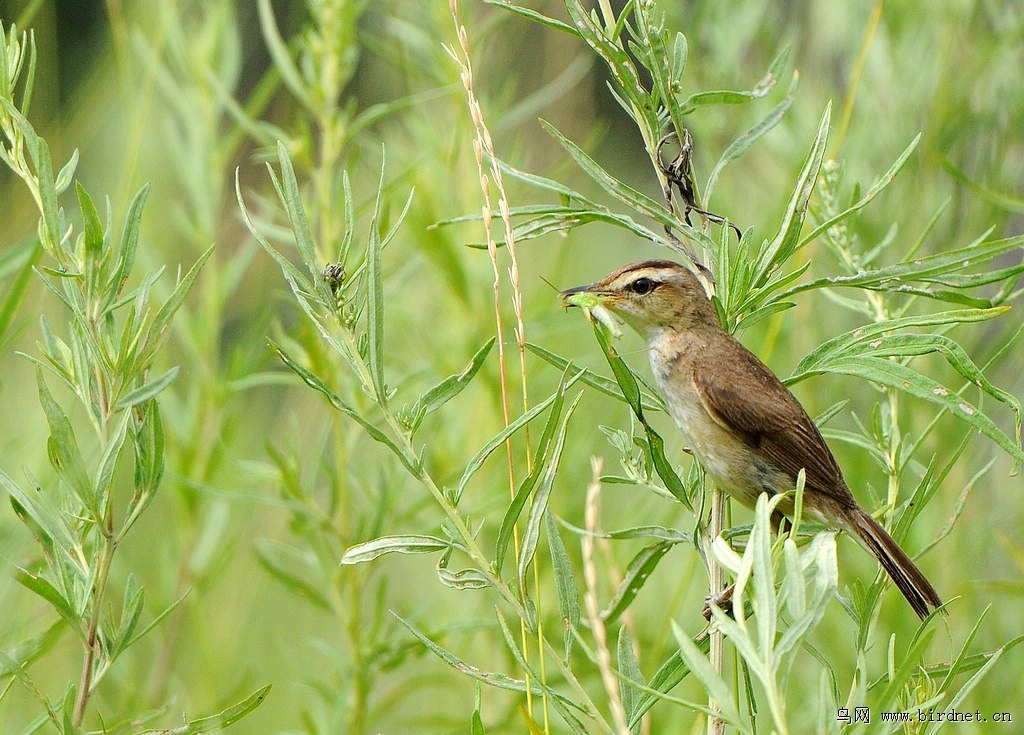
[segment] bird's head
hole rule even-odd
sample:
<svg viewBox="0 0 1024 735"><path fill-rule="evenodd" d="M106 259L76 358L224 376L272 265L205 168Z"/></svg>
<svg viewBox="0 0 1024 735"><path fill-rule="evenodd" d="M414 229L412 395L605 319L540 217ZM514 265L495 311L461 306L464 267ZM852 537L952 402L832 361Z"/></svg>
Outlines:
<svg viewBox="0 0 1024 735"><path fill-rule="evenodd" d="M592 307L595 303L607 309L638 331L648 341L668 329L675 331L691 330L703 326L720 324L714 308L699 280L691 271L682 265L669 260L649 260L625 265L598 282L561 291L561 297L566 305Z"/></svg>

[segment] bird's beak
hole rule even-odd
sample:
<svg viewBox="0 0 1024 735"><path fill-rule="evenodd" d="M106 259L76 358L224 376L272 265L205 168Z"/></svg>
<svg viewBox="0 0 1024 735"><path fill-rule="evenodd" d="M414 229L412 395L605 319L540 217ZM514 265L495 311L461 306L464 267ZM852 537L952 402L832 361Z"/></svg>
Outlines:
<svg viewBox="0 0 1024 735"><path fill-rule="evenodd" d="M606 306L609 294L603 290L600 282L564 290L560 293L563 307L567 308L573 306L581 307L588 318L592 321L600 322L613 337L618 338L622 337L621 321Z"/></svg>
<svg viewBox="0 0 1024 735"><path fill-rule="evenodd" d="M568 308L573 306L584 307L592 307L602 303L598 293L598 283L593 283L567 289L560 292L563 307Z"/></svg>

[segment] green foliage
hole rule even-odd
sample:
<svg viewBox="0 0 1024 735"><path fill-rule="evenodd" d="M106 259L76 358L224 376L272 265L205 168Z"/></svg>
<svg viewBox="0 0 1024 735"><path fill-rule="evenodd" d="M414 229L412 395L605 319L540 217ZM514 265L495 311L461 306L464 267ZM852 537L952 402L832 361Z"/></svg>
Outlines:
<svg viewBox="0 0 1024 735"><path fill-rule="evenodd" d="M845 731L839 707L892 711L1005 710L1019 670L1019 476L1023 383L1012 363L1024 245L1015 222L1022 183L1013 144L1024 114L1017 76L1019 20L999 5L940 3L925 18L903 7L814 4L779 15L752 4L567 1L530 8L490 1L449 5L320 0L289 7L217 0L197 6L110 4L91 61L47 24L46 3L27 3L18 26L4 29L0 78L0 188L6 206L0 244L0 405L0 483L13 512L0 515L0 605L0 730L16 732L209 732L229 728L283 733L417 731L633 733L699 728L719 716L738 732ZM785 535L772 530L768 498L753 511L727 508L722 535L711 533L701 469L686 456L632 337L589 303L595 336L540 283L583 284L632 259L696 258L723 322L792 384L827 436L855 493L932 577L950 612L918 624L868 557L804 517ZM684 170L693 200L666 201L668 152L687 127L695 142ZM701 607L714 567L737 584L731 611Z"/></svg>

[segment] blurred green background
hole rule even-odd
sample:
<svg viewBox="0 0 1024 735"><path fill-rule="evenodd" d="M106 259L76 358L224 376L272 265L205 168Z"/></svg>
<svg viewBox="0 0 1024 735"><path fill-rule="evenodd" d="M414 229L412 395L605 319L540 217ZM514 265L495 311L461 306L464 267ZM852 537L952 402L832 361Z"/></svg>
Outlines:
<svg viewBox="0 0 1024 735"><path fill-rule="evenodd" d="M465 92L441 44L456 42L447 2L272 2L280 34L297 56L324 12L338 18L339 98L300 103L274 64L255 2L0 2L0 19L33 28L40 55L31 119L60 163L79 148L78 176L98 203L108 196L117 223L138 186L151 183L137 273L167 267L162 290L212 242L217 246L159 359L182 370L163 400L169 468L158 497L117 554L115 578L133 572L146 590L147 620L189 589L185 602L116 664L96 696L95 709L114 719L166 706L160 726L221 709L266 682L275 685L269 699L232 732L466 732L475 686L428 654L386 613L391 608L482 668L516 670L494 631L491 596L441 587L427 557L388 557L360 567L337 567L343 548L383 533L436 533L440 513L382 450L285 371L263 341L267 334L295 341L322 375L335 368L298 312L277 266L256 245L240 220L233 190L235 169L250 207L273 196L264 166L278 132L285 136L301 182L312 179L323 161L323 118L336 124L336 160L348 169L361 224L368 220L385 147L386 208L393 218L415 188L408 219L385 252L388 380L411 396L461 368L494 331L491 269L478 222L430 229L437 221L481 211ZM794 104L783 122L724 172L709 207L764 237L778 220L827 100L834 104L831 156L842 161L847 181L867 187L921 131L922 143L892 187L849 225L864 243L916 240L945 200L949 200L921 252L964 246L992 226L997 237L1019 234L1024 226L1024 9L1010 0L942 0L933 3L717 2L663 3L670 25L688 36L688 90L752 87L785 43L801 79ZM503 161L601 196L536 121L546 118L616 175L654 197L660 196L640 139L605 87L604 70L582 44L496 7L465 1L459 9L473 50L474 86ZM977 436L907 541L914 550L932 540L964 503L957 525L919 563L952 607L949 637L935 636L935 659L946 659L990 605L970 652L991 651L1020 634L1024 571L1022 482L995 446ZM597 224L519 246L527 338L604 373L603 361L580 314L562 312L548 281L561 288L595 280L626 261L667 253ZM33 280L0 355L0 464L11 476L47 478L46 423L38 402L32 365L16 353L38 354L39 315L62 319L53 295ZM630 612L649 666L664 657L670 617L695 630L707 581L691 548L678 546L660 566ZM455 482L467 458L501 425L494 359L465 393L427 421L425 458L437 476ZM629 426L624 406L588 392L575 417L551 506L560 517L580 526L590 455L601 455L612 474L618 457L597 425ZM6 503L0 515L0 648L7 651L54 622L53 611L12 579L39 552ZM819 294L741 338L782 376L812 347L859 322ZM782 96L780 88L759 105L710 107L692 118L698 180L703 181L722 149ZM679 507L628 485L611 485L603 492L605 527L691 522ZM843 397L852 401L834 425L850 429L854 412L867 423L877 395L865 382L826 376L801 383L796 391L813 416ZM0 254L33 235L38 215L20 180L0 169ZM1014 700L1024 665L1021 650L1011 650L960 709L1024 713ZM474 481L462 506L473 517L499 523L509 486L497 453ZM65 635L30 668L38 689L55 697L81 668L79 643ZM864 450L833 443L850 485L865 506L885 496L884 476ZM952 334L983 365L1022 324L1016 308L1000 320L957 330ZM905 647L917 621L897 595L888 595L872 650L882 674L890 630ZM840 673L855 630L837 603L816 637ZM38 700L17 684L0 701L0 732L18 732L41 712ZM483 710L491 732L522 731L514 698L487 691ZM845 130L839 122L872 11L884 6ZM988 371L992 381L1018 396L1024 394L1019 348L1011 347ZM841 542L840 586L875 574L875 562L846 539ZM921 461L953 451L965 428L948 418L926 441ZM530 392L539 401L558 383L556 369L531 361ZM327 262L340 236L315 209L311 215ZM901 401L905 431L925 426L933 409ZM693 721L688 711L656 711L654 733ZM606 563L623 567L637 547L621 541L608 547ZM794 674L793 699L821 684L811 668ZM829 252L811 247L811 276L832 273ZM508 184L514 206L547 197L516 182ZM639 341L628 335L621 354L646 372ZM996 462L966 499L960 491L992 457ZM1012 414L999 405L991 413L1012 434ZM660 416L672 458L681 444ZM560 2L536 6L563 19Z"/></svg>

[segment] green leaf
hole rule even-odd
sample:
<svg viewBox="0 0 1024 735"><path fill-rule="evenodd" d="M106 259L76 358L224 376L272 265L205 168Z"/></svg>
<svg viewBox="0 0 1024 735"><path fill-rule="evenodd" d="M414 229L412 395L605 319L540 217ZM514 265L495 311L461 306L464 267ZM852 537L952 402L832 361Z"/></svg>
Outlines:
<svg viewBox="0 0 1024 735"><path fill-rule="evenodd" d="M108 437L104 451L99 463L94 484L94 495L104 504L113 483L113 479L119 457L125 441L128 424L132 417L130 413L125 412L119 417L114 424L113 430Z"/></svg>
<svg viewBox="0 0 1024 735"><path fill-rule="evenodd" d="M501 673L484 671L468 664L452 652L440 646L402 617L393 612L392 614L420 643L450 667L474 680L497 688L524 693L528 690L527 682L509 677ZM529 688L533 694L540 695L542 692L534 680Z"/></svg>
<svg viewBox="0 0 1024 735"><path fill-rule="evenodd" d="M812 241L826 231L866 206L892 182L919 144L922 133L918 133L897 159L883 175L877 179L863 196L851 206L820 224L802 240L801 245Z"/></svg>
<svg viewBox="0 0 1024 735"><path fill-rule="evenodd" d="M710 697L719 706L721 718L741 732L749 732L742 722L729 686L713 668L705 653L684 633L674 619L671 624L673 634L678 645L681 656L687 667L698 679Z"/></svg>
<svg viewBox="0 0 1024 735"><path fill-rule="evenodd" d="M610 624L616 621L626 610L640 591L653 571L664 556L677 542L669 541L661 541L645 547L631 560L615 594L601 614L606 624Z"/></svg>
<svg viewBox="0 0 1024 735"><path fill-rule="evenodd" d="M1024 451L991 420L986 414L954 392L932 379L906 366L885 358L853 355L830 364L825 372L853 375L909 394L940 406L959 419L966 422L992 440L1012 457L1017 462L1024 462Z"/></svg>
<svg viewBox="0 0 1024 735"><path fill-rule="evenodd" d="M542 25L568 33L574 36L579 35L575 28L561 21L551 18L531 9L519 6L505 0L485 0L487 4L494 5L510 11Z"/></svg>
<svg viewBox="0 0 1024 735"><path fill-rule="evenodd" d="M642 691L632 684L644 685L643 676L634 649L631 636L627 625L622 625L619 630L617 642L617 659L619 671L622 675L619 680L620 696L627 721L631 721L638 710L642 699Z"/></svg>
<svg viewBox="0 0 1024 735"><path fill-rule="evenodd" d="M528 570L534 556L539 538L541 526L548 506L548 502L561 457L569 421L582 395L582 393L568 406L560 426L553 446L541 473L538 487L533 496L530 513L522 538L518 566L518 578L521 590L525 590L528 582Z"/></svg>
<svg viewBox="0 0 1024 735"><path fill-rule="evenodd" d="M446 554L438 562L436 569L440 582L449 588L460 590L468 590L485 589L493 586L492 580L483 572L478 569L469 568L456 571L451 571L447 566Z"/></svg>
<svg viewBox="0 0 1024 735"><path fill-rule="evenodd" d="M309 549L304 549L270 539L259 539L255 548L257 559L264 569L287 589L322 609L331 611L332 605L323 591L326 583L320 571L315 554Z"/></svg>
<svg viewBox="0 0 1024 735"><path fill-rule="evenodd" d="M215 245L211 245L199 257L193 265L177 284L168 298L157 313L150 328L147 343L148 352L143 360L143 364L147 364L161 343L171 320L186 298L203 266L214 251Z"/></svg>
<svg viewBox="0 0 1024 735"><path fill-rule="evenodd" d="M62 561L71 561L71 568L85 568L89 565L82 556L81 550L66 523L64 515L54 506L46 495L40 491L32 492L26 491L0 468L0 483L8 492L13 510L22 522L26 524L45 551L52 554L54 547L59 551Z"/></svg>
<svg viewBox="0 0 1024 735"><path fill-rule="evenodd" d="M5 287L6 292L0 302L0 346L4 345L9 330L32 277L34 268L39 260L43 250L37 238L25 241L31 248L26 250L26 257L13 282ZM20 244L16 246L12 246L8 249L21 248Z"/></svg>
<svg viewBox="0 0 1024 735"><path fill-rule="evenodd" d="M76 190L83 221L83 230L86 255L90 260L97 261L102 257L104 241L103 227L93 201L80 183L76 183Z"/></svg>
<svg viewBox="0 0 1024 735"><path fill-rule="evenodd" d="M381 259L383 243L379 236L378 230L381 214L383 191L385 186L384 177L385 156L382 148L380 177L371 225L366 257L367 270L366 279L367 294L366 303L368 347L367 354L368 366L378 400L383 405L387 403L388 395L385 381L383 352L384 334L383 277Z"/></svg>
<svg viewBox="0 0 1024 735"><path fill-rule="evenodd" d="M314 105L312 92L302 74L292 60L288 45L280 33L276 21L270 0L259 0L258 7L260 24L268 50L274 63L274 68L290 91L308 109L312 109Z"/></svg>
<svg viewBox="0 0 1024 735"><path fill-rule="evenodd" d="M565 660L569 660L574 637L573 632L579 629L581 617L580 594L573 567L553 514L548 508L545 513L546 525L545 531L547 538L559 609L564 628L563 633Z"/></svg>
<svg viewBox="0 0 1024 735"><path fill-rule="evenodd" d="M643 694L635 710L627 723L631 730L638 726L642 717L662 698L652 692L666 694L691 673L691 670L677 649L668 657L657 670L648 685L649 691ZM698 635L693 642L697 649L702 655L707 656L710 650L710 635Z"/></svg>
<svg viewBox="0 0 1024 735"><path fill-rule="evenodd" d="M125 588L119 625L111 645L110 654L112 659L116 657L126 649L132 640L133 634L140 620L145 598L144 591L138 584L134 574L129 574Z"/></svg>
<svg viewBox="0 0 1024 735"><path fill-rule="evenodd" d="M411 431L415 432L424 417L437 410L460 393L472 380L483 364L493 347L496 337L491 337L473 356L468 365L460 372L449 376L423 394L414 405L410 412L412 417Z"/></svg>
<svg viewBox="0 0 1024 735"><path fill-rule="evenodd" d="M768 246L761 254L753 271L754 276L753 285L758 286L762 285L774 270L787 260L799 246L801 232L806 215L808 205L822 162L827 142L832 103L829 102L823 115L814 141L795 186L779 231Z"/></svg>
<svg viewBox="0 0 1024 735"><path fill-rule="evenodd" d="M113 299L122 292L135 261L140 237L141 223L143 212L150 189L148 183L137 192L130 203L123 228L117 255L116 265L106 289Z"/></svg>
<svg viewBox="0 0 1024 735"><path fill-rule="evenodd" d="M454 498L461 498L464 490L472 476L478 471L488 456L499 446L543 412L557 399L559 394L557 391L542 402L536 405L516 419L488 440L467 464L454 493ZM566 384L566 390L581 378L581 374L577 374L568 380Z"/></svg>
<svg viewBox="0 0 1024 735"><path fill-rule="evenodd" d="M507 548L512 538L521 513L536 484L544 472L547 464L551 442L561 418L568 373L566 369L562 375L551 408L535 453L535 463L531 472L521 483L503 517L496 543L494 565L495 570L500 574L504 561Z"/></svg>
<svg viewBox="0 0 1024 735"><path fill-rule="evenodd" d="M149 729L142 731L142 735L152 734L157 735L195 735L225 728L233 724L251 712L265 700L272 686L268 684L258 689L241 701L229 707L214 715L190 721L183 725L175 728L155 730Z"/></svg>
<svg viewBox="0 0 1024 735"><path fill-rule="evenodd" d="M817 366L825 364L838 357L865 349L871 349L875 338L907 327L944 326L956 323L971 323L984 321L998 317L1010 310L1008 306L983 309L952 310L885 320L861 326L853 330L832 338L822 343L802 359L786 382L792 384L816 373Z"/></svg>
<svg viewBox="0 0 1024 735"><path fill-rule="evenodd" d="M972 266L976 266L1004 253L1024 247L1024 235L985 242L988 231L968 246L902 262L895 265L861 272L854 275L829 277L799 284L779 294L776 298L786 298L800 292L826 287L853 287L884 291L908 293L938 299L950 299L949 293L910 286L911 282L931 279L935 282L944 283L949 274Z"/></svg>
<svg viewBox="0 0 1024 735"><path fill-rule="evenodd" d="M647 436L648 446L655 469L668 491L691 510L692 504L686 489L665 455L663 438L648 424L643 413L638 384L633 372L615 351L611 344L608 334L601 324L595 321L593 326L595 334L599 343L625 399L644 428Z"/></svg>
<svg viewBox="0 0 1024 735"><path fill-rule="evenodd" d="M775 127L782 119L792 104L798 84L799 76L798 72L794 71L786 96L765 117L734 140L730 144L722 154L710 173L704 189L704 198L705 204L711 197L721 172L728 163L741 157L757 140ZM729 272L720 270L719 273Z"/></svg>
<svg viewBox="0 0 1024 735"><path fill-rule="evenodd" d="M97 499L75 436L74 430L68 418L47 388L41 369L37 369L37 382L40 400L50 429L48 448L51 463L83 504L93 515L93 520L99 522L103 515L102 509L97 506Z"/></svg>
<svg viewBox="0 0 1024 735"><path fill-rule="evenodd" d="M281 174L280 181L273 179L279 197L284 206L301 260L306 265L309 277L308 281L313 284L313 289L322 303L329 304L333 302L327 285L321 276L321 266L317 257L315 243L291 160L283 142L277 141L277 153Z"/></svg>
<svg viewBox="0 0 1024 735"><path fill-rule="evenodd" d="M160 376L122 395L115 405L115 411L125 411L137 405L154 398L168 386L177 376L179 369L176 365Z"/></svg>
<svg viewBox="0 0 1024 735"><path fill-rule="evenodd" d="M409 457L403 449L386 433L357 411L332 390L316 375L304 367L295 362L280 346L268 339L268 343L287 367L297 374L305 383L325 396L334 407L361 425L373 439L383 444L390 449L412 475L418 478L422 475L422 468L416 459Z"/></svg>
<svg viewBox="0 0 1024 735"><path fill-rule="evenodd" d="M424 535L399 535L381 537L349 547L342 557L341 564L349 565L367 562L389 553L401 553L405 554L424 553L431 553L446 550L449 546L448 542L440 538Z"/></svg>
<svg viewBox="0 0 1024 735"><path fill-rule="evenodd" d="M663 204L634 189L608 173L582 149L570 140L549 123L541 119L541 126L560 143L578 165L607 192L632 208L650 217L663 225L677 227L680 223Z"/></svg>
<svg viewBox="0 0 1024 735"><path fill-rule="evenodd" d="M86 636L84 631L83 622L80 616L76 611L72 602L67 599L45 578L32 573L19 567L15 573L15 579L21 584L47 601L54 609L71 627L84 642Z"/></svg>
<svg viewBox="0 0 1024 735"><path fill-rule="evenodd" d="M527 342L526 348L550 364L563 371L568 367L582 371L581 379L583 383L605 394L628 404L624 394L616 381L597 374L587 369L578 367L569 360L554 353L536 344ZM663 399L644 382L640 397L642 410L666 411Z"/></svg>

